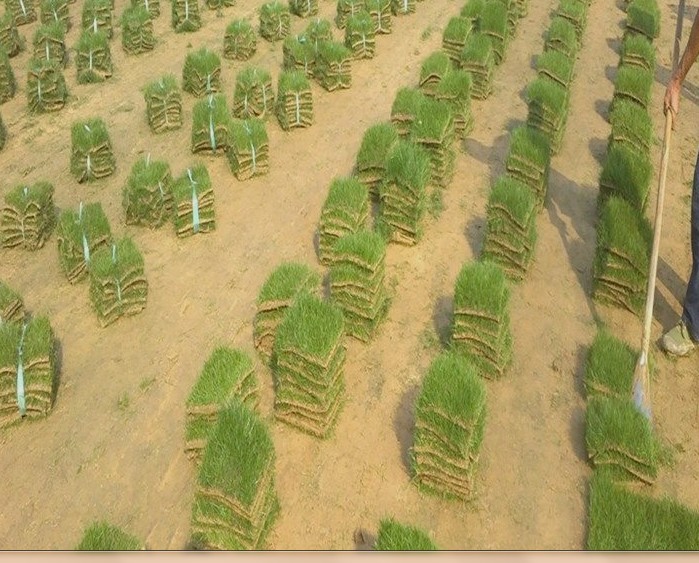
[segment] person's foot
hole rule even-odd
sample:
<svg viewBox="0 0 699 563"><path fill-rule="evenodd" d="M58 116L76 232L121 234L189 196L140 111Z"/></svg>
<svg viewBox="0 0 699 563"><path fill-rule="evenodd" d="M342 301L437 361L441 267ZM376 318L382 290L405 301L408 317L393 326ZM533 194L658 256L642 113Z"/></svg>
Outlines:
<svg viewBox="0 0 699 563"><path fill-rule="evenodd" d="M684 322L680 321L676 326L663 335L662 340L662 346L666 352L676 356L685 356L692 352L697 345L690 335L688 330Z"/></svg>

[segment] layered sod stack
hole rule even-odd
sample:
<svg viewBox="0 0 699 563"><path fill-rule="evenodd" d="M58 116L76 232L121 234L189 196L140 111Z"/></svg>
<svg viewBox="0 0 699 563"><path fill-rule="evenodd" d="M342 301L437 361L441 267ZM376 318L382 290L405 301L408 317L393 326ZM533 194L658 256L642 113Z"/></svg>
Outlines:
<svg viewBox="0 0 699 563"><path fill-rule="evenodd" d="M134 536L113 525L103 521L99 521L92 524L86 529L80 542L75 550L94 551L136 551L144 549L142 542Z"/></svg>
<svg viewBox="0 0 699 563"><path fill-rule="evenodd" d="M37 13L33 0L5 0L5 9L6 13L11 14L15 24L17 26L25 25L37 21Z"/></svg>
<svg viewBox="0 0 699 563"><path fill-rule="evenodd" d="M412 123L414 122L418 109L427 97L420 90L410 87L402 87L397 92L391 110L391 121L398 133L402 137L406 137L410 134Z"/></svg>
<svg viewBox="0 0 699 563"><path fill-rule="evenodd" d="M509 41L510 33L508 29L508 10L504 3L500 1L490 0L485 3L478 23L479 31L489 39L493 50L495 64L499 66L503 62Z"/></svg>
<svg viewBox="0 0 699 563"><path fill-rule="evenodd" d="M154 229L161 226L172 218L173 206L171 187L172 179L169 164L164 161L151 160L149 155L135 162L132 168L123 191L122 203L124 211L126 224L142 226Z"/></svg>
<svg viewBox="0 0 699 563"><path fill-rule="evenodd" d="M113 23L112 12L113 8L111 0L85 0L81 15L82 31L90 30L94 33L103 32L110 40L113 35Z"/></svg>
<svg viewBox="0 0 699 563"><path fill-rule="evenodd" d="M439 82L433 94L436 99L446 103L451 109L454 121L454 132L456 139L462 140L466 138L473 129L475 122L471 108L471 95L472 83L471 74L462 70L452 70Z"/></svg>
<svg viewBox="0 0 699 563"><path fill-rule="evenodd" d="M157 18L160 14L160 0L131 0L131 6L144 6L148 11L152 19Z"/></svg>
<svg viewBox="0 0 699 563"><path fill-rule="evenodd" d="M231 7L236 5L237 0L206 0L207 7L211 10L218 10L220 15L220 10L225 7Z"/></svg>
<svg viewBox="0 0 699 563"><path fill-rule="evenodd" d="M629 202L633 207L641 212L645 211L653 173L653 167L648 153L636 151L622 143L612 143L608 149L605 162L600 174L599 183L599 197L602 201L612 195L620 197Z"/></svg>
<svg viewBox="0 0 699 563"><path fill-rule="evenodd" d="M56 215L53 198L54 186L47 182L38 182L32 185L19 185L6 194L4 205L0 214L0 237L3 247L16 247L21 246L24 250L32 251L42 248L54 229L56 222Z"/></svg>
<svg viewBox="0 0 699 563"><path fill-rule="evenodd" d="M19 323L25 319L26 312L22 298L20 294L0 280L0 326L10 323Z"/></svg>
<svg viewBox="0 0 699 563"><path fill-rule="evenodd" d="M199 30L202 25L199 4L198 0L172 0L171 21L171 27L178 33L190 33Z"/></svg>
<svg viewBox="0 0 699 563"><path fill-rule="evenodd" d="M615 87L612 100L610 107L610 111L614 111L616 103L621 99L626 99L632 101L640 106L644 110L649 111L652 93L652 88L654 80L654 74L646 69L637 65L621 65L618 69L615 81Z"/></svg>
<svg viewBox="0 0 699 563"><path fill-rule="evenodd" d="M468 39L474 29L469 19L457 16L451 18L448 22L442 37L442 49L448 56L454 66L460 66L461 54L465 47Z"/></svg>
<svg viewBox="0 0 699 563"><path fill-rule="evenodd" d="M233 116L240 119L261 118L267 117L274 110L274 94L271 75L267 70L254 66L247 66L237 74L236 79L233 100Z"/></svg>
<svg viewBox="0 0 699 563"><path fill-rule="evenodd" d="M241 350L221 346L214 349L205 364L186 402L185 451L189 459L193 460L200 465L208 439L216 424L220 412L234 401L238 401L254 411L259 407L259 384L252 360L249 355Z"/></svg>
<svg viewBox="0 0 699 563"><path fill-rule="evenodd" d="M0 428L14 424L24 419L35 419L47 416L53 407L57 389L56 343L53 330L47 317L40 315L22 323L14 322L0 325Z"/></svg>
<svg viewBox="0 0 699 563"><path fill-rule="evenodd" d="M352 62L353 58L352 51L346 47L341 43L334 41L324 41L318 47L314 75L321 86L328 91L334 91L338 89L347 89L351 87L352 69Z"/></svg>
<svg viewBox="0 0 699 563"><path fill-rule="evenodd" d="M543 208L547 192L551 157L550 144L546 136L535 129L526 125L522 125L513 130L510 139L510 144L506 160L506 175L528 186L535 196L538 210Z"/></svg>
<svg viewBox="0 0 699 563"><path fill-rule="evenodd" d="M657 0L634 0L627 6L626 29L629 34L634 34L642 36L652 41L659 36L661 15Z"/></svg>
<svg viewBox="0 0 699 563"><path fill-rule="evenodd" d="M617 100L614 109L610 114L609 119L611 125L610 144L622 146L643 155L649 155L654 141L654 129L651 117L647 111L629 100Z"/></svg>
<svg viewBox="0 0 699 563"><path fill-rule="evenodd" d="M569 21L573 26L576 32L576 37L580 45L587 22L587 17L588 3L578 0L560 0L557 8L554 13L554 17L559 17Z"/></svg>
<svg viewBox="0 0 699 563"><path fill-rule="evenodd" d="M498 264L512 281L521 281L525 277L533 258L536 240L537 199L528 186L505 175L497 179L490 192L487 210L487 226L483 244L481 258Z"/></svg>
<svg viewBox="0 0 699 563"><path fill-rule="evenodd" d="M379 214L379 224L386 233L389 241L407 245L415 245L421 238L423 231L423 223L427 199L427 189L431 176L431 166L430 157L425 149L410 141L399 140L387 155L384 179L380 187L381 204Z"/></svg>
<svg viewBox="0 0 699 563"><path fill-rule="evenodd" d="M173 182L172 187L173 202L175 211L174 218L175 231L178 237L183 238L199 233L208 233L216 229L214 202L214 193L208 171L203 164L198 164L186 170L184 174Z"/></svg>
<svg viewBox="0 0 699 563"><path fill-rule="evenodd" d="M29 64L27 79L27 95L28 109L30 113L40 113L58 111L65 106L68 95L65 79L60 64L54 61L32 59Z"/></svg>
<svg viewBox="0 0 699 563"><path fill-rule="evenodd" d="M608 328L601 328L597 333L587 355L583 380L587 398L597 396L624 399L631 397L633 392L633 376L638 352L612 334Z"/></svg>
<svg viewBox="0 0 699 563"><path fill-rule="evenodd" d="M443 352L434 360L424 378L415 407L415 419L414 442L410 452L412 468L416 485L425 492L466 502L473 497L475 476L483 437L486 417L486 393L485 386L474 365L454 352Z"/></svg>
<svg viewBox="0 0 699 563"><path fill-rule="evenodd" d="M313 122L313 99L310 81L303 71L295 70L291 71L282 71L279 77L278 88L278 93L276 101L276 115L281 127L286 131L296 128L303 128L311 126Z"/></svg>
<svg viewBox="0 0 699 563"><path fill-rule="evenodd" d="M571 60L575 60L580 48L580 42L578 38L578 32L575 25L569 20L560 16L554 16L551 20L549 27L546 33L545 50L552 50L560 52Z"/></svg>
<svg viewBox="0 0 699 563"><path fill-rule="evenodd" d="M279 504L275 483L275 455L274 444L267 425L253 410L239 401L233 401L220 411L216 424L209 436L198 473L192 512L192 542L195 548L209 550L259 550L264 548L266 539L279 513Z"/></svg>
<svg viewBox="0 0 699 563"><path fill-rule="evenodd" d="M355 59L370 59L374 57L375 53L375 36L376 34L373 20L367 11L363 10L348 18L345 30L345 46L351 50Z"/></svg>
<svg viewBox="0 0 699 563"><path fill-rule="evenodd" d="M377 551L436 551L437 547L425 532L415 527L402 524L391 518L381 520L378 531L377 538L373 548Z"/></svg>
<svg viewBox="0 0 699 563"><path fill-rule="evenodd" d="M24 44L13 18L11 12L7 12L2 16L0 16L0 48L4 49L10 59L11 58L19 54L24 48Z"/></svg>
<svg viewBox="0 0 699 563"><path fill-rule="evenodd" d="M335 178L332 182L321 212L318 230L318 254L319 262L326 266L331 266L336 257L334 249L336 243L341 237L359 232L367 227L370 215L370 208L369 195L366 187L356 177L347 177L343 178Z"/></svg>
<svg viewBox="0 0 699 563"><path fill-rule="evenodd" d="M99 118L93 118L74 123L71 130L71 156L70 165L71 173L79 183L87 182L106 177L114 173L116 164L111 142L104 121Z"/></svg>
<svg viewBox="0 0 699 563"><path fill-rule="evenodd" d="M65 31L68 31L71 27L70 15L67 0L42 0L40 3L40 20L43 25L46 25L57 22L63 26Z"/></svg>
<svg viewBox="0 0 699 563"><path fill-rule="evenodd" d="M99 31L96 33L90 30L82 31L77 44L75 57L77 72L77 82L81 84L102 82L113 75L113 66L108 36L103 32Z"/></svg>
<svg viewBox="0 0 699 563"><path fill-rule="evenodd" d="M352 16L364 9L364 2L361 0L338 0L337 5L335 23L338 28L342 30L346 29L347 20Z"/></svg>
<svg viewBox="0 0 699 563"><path fill-rule="evenodd" d="M619 66L637 66L649 72L654 72L656 61L656 51L654 46L649 39L641 35L631 34L627 34L622 41Z"/></svg>
<svg viewBox="0 0 699 563"><path fill-rule="evenodd" d="M221 88L220 73L221 75L221 61L218 55L206 47L203 47L187 54L183 67L182 78L182 86L183 90L197 97L202 97L209 94L220 92Z"/></svg>
<svg viewBox="0 0 699 563"><path fill-rule="evenodd" d="M121 19L122 35L122 46L127 53L134 55L139 54L153 50L155 46L155 41L152 18L146 7L141 5L141 6L127 8L124 12Z"/></svg>
<svg viewBox="0 0 699 563"><path fill-rule="evenodd" d="M455 131L454 117L448 104L437 99L425 98L417 108L416 116L410 127L410 138L425 149L430 156L431 164L431 173L430 184L442 188L446 187L452 180L455 167L455 151L454 147Z"/></svg>
<svg viewBox="0 0 699 563"><path fill-rule="evenodd" d="M536 68L538 76L546 78L559 84L566 89L570 88L574 75L574 61L558 51L548 50L542 53L537 57Z"/></svg>
<svg viewBox="0 0 699 563"><path fill-rule="evenodd" d="M393 15L406 15L410 14L415 13L416 9L416 0L391 0L391 10Z"/></svg>
<svg viewBox="0 0 699 563"><path fill-rule="evenodd" d="M225 95L221 94L211 95L206 98L197 102L193 109L193 121L191 139L191 149L193 153L204 152L215 154L219 151L225 152L231 145L231 130L232 118L229 112Z"/></svg>
<svg viewBox="0 0 699 563"><path fill-rule="evenodd" d="M315 17L309 22L303 34L303 35L312 45L314 50L314 54L317 53L318 46L323 42L333 40L333 29L332 24L329 20Z"/></svg>
<svg viewBox="0 0 699 563"><path fill-rule="evenodd" d="M301 293L288 309L276 331L273 356L273 370L275 377L275 397L274 412L276 419L319 438L327 438L331 432L339 415L345 386L344 369L346 353L344 340L345 324L341 310L334 305L308 293Z"/></svg>
<svg viewBox="0 0 699 563"><path fill-rule="evenodd" d="M60 22L53 22L39 26L36 31L33 38L33 51L34 59L55 62L62 67L66 66L68 60L67 51L65 43L65 32L64 23Z"/></svg>
<svg viewBox="0 0 699 563"><path fill-rule="evenodd" d="M168 74L148 84L143 91L146 104L146 114L150 128L155 134L178 129L182 127L182 94L174 75Z"/></svg>
<svg viewBox="0 0 699 563"><path fill-rule="evenodd" d="M9 57L4 49L0 46L0 104L7 102L15 96L17 88L16 81L10 62Z"/></svg>
<svg viewBox="0 0 699 563"><path fill-rule="evenodd" d="M379 195L379 186L383 183L388 155L399 140L399 135L395 126L389 122L382 122L371 125L365 132L357 156L355 166L355 173L357 178L369 191L374 197Z"/></svg>
<svg viewBox="0 0 699 563"><path fill-rule="evenodd" d="M273 42L282 40L289 35L290 29L290 13L288 5L285 4L278 0L274 0L271 2L267 2L261 6L259 19L260 25L260 35L268 41Z"/></svg>
<svg viewBox="0 0 699 563"><path fill-rule="evenodd" d="M366 0L365 7L374 22L375 35L384 34L390 34L392 31L392 23L391 0Z"/></svg>
<svg viewBox="0 0 699 563"><path fill-rule="evenodd" d="M289 0L290 12L302 18L305 18L317 15L319 10L318 7L318 0Z"/></svg>
<svg viewBox="0 0 699 563"><path fill-rule="evenodd" d="M312 78L314 74L316 54L315 46L307 36L303 35L297 35L293 36L288 36L284 41L282 46L283 60L282 66L283 70L295 70L302 71L307 78Z"/></svg>
<svg viewBox="0 0 699 563"><path fill-rule="evenodd" d="M264 175L269 172L269 140L265 125L260 119L250 119L246 120L234 119L231 126L231 145L226 153L231 171L241 181Z"/></svg>
<svg viewBox="0 0 699 563"><path fill-rule="evenodd" d="M478 30L480 20L483 10L485 4L485 0L468 0L463 6L460 12L459 16L462 17L470 22L474 31Z"/></svg>
<svg viewBox="0 0 699 563"><path fill-rule="evenodd" d="M515 35L517 24L520 18L522 17L520 13L522 10L522 4L517 2L516 0L500 0L506 8L507 14L507 22L508 40Z"/></svg>
<svg viewBox="0 0 699 563"><path fill-rule="evenodd" d="M293 262L286 262L281 264L268 276L259 293L256 304L257 309L253 322L253 342L256 349L265 364L269 365L273 354L276 331L287 310L301 293L310 293L319 296L321 287L321 279L319 274L304 264Z"/></svg>
<svg viewBox="0 0 699 563"><path fill-rule="evenodd" d="M504 374L512 359L512 337L509 312L510 290L505 273L499 265L486 261L479 261L463 265L455 284L452 342L455 351L464 355L475 363L480 375L489 379L496 379Z"/></svg>
<svg viewBox="0 0 699 563"><path fill-rule="evenodd" d="M255 54L257 47L257 36L251 24L245 20L235 20L226 27L223 46L223 57L230 60L234 60L245 61L249 59Z"/></svg>
<svg viewBox="0 0 699 563"><path fill-rule="evenodd" d="M558 83L543 77L538 77L527 87L527 96L528 108L527 125L539 131L545 135L550 145L551 154L555 154L560 150L567 122L569 103L569 91Z"/></svg>
<svg viewBox="0 0 699 563"><path fill-rule="evenodd" d="M57 239L59 258L62 270L71 284L76 284L88 275L88 267L92 257L96 251L103 247L109 247L112 242L111 230L106 216L100 203L91 203L83 205L82 201L77 211L68 209L61 212L57 227Z"/></svg>
<svg viewBox="0 0 699 563"><path fill-rule="evenodd" d="M465 46L460 55L460 65L462 69L471 73L472 79L472 96L477 99L484 100L489 97L492 92L495 63L495 56L491 41L485 34L478 32L472 32L469 36Z"/></svg>
<svg viewBox="0 0 699 563"><path fill-rule="evenodd" d="M434 95L436 89L438 85L443 79L452 69L452 63L448 55L442 51L435 51L423 61L421 66L418 85L422 92L428 95Z"/></svg>

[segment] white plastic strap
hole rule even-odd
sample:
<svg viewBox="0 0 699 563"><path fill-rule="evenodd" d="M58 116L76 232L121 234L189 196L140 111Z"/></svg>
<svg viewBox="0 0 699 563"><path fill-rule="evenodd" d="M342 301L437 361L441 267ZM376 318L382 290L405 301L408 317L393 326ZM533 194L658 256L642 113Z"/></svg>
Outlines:
<svg viewBox="0 0 699 563"><path fill-rule="evenodd" d="M256 170L256 150L254 145L251 140L250 145L252 152L252 156L253 174Z"/></svg>
<svg viewBox="0 0 699 563"><path fill-rule="evenodd" d="M92 70L93 70L93 53L92 48L89 52L89 69Z"/></svg>
<svg viewBox="0 0 699 563"><path fill-rule="evenodd" d="M59 21L59 18L55 8L53 8L53 13L55 20L55 21Z"/></svg>
<svg viewBox="0 0 699 563"><path fill-rule="evenodd" d="M164 198L164 191L161 180L160 182L159 180L158 185L161 196L161 199Z"/></svg>
<svg viewBox="0 0 699 563"><path fill-rule="evenodd" d="M18 355L17 376L16 383L17 401L21 417L26 414L26 403L24 379L23 352L23 348L24 340L27 328L27 324L25 322L22 332L18 349Z"/></svg>
<svg viewBox="0 0 699 563"><path fill-rule="evenodd" d="M213 122L213 115L214 114L210 113L209 118L209 125L210 141L212 149L212 150L216 151L217 147L214 129Z"/></svg>
<svg viewBox="0 0 699 563"><path fill-rule="evenodd" d="M22 11L24 16L28 15L27 14L26 8L24 3L23 0L19 0Z"/></svg>
<svg viewBox="0 0 699 563"><path fill-rule="evenodd" d="M150 165L151 157L151 153L148 153L147 155L146 162L146 166L149 167Z"/></svg>
<svg viewBox="0 0 699 563"><path fill-rule="evenodd" d="M366 50L366 35L363 31L362 36L362 41L363 49Z"/></svg>
<svg viewBox="0 0 699 563"><path fill-rule="evenodd" d="M211 92L211 73L207 74L207 92ZM210 104L211 106L211 101Z"/></svg>
<svg viewBox="0 0 699 563"><path fill-rule="evenodd" d="M408 11L408 0L403 0L403 10L406 14Z"/></svg>
<svg viewBox="0 0 699 563"><path fill-rule="evenodd" d="M42 97L41 81L39 78L37 81L37 92L40 103L42 100L43 102Z"/></svg>
<svg viewBox="0 0 699 563"><path fill-rule="evenodd" d="M185 0L185 20L189 19L189 5L188 0Z"/></svg>
<svg viewBox="0 0 699 563"><path fill-rule="evenodd" d="M93 26L93 31L95 34L98 30L98 25L97 19L95 16L93 19L93 23L92 28Z"/></svg>
<svg viewBox="0 0 699 563"><path fill-rule="evenodd" d="M149 0L145 0L145 6L148 11L149 9Z"/></svg>
<svg viewBox="0 0 699 563"><path fill-rule="evenodd" d="M88 242L85 234L83 230L82 240L83 249L84 261L87 263L91 262L90 261L90 251Z"/></svg>
<svg viewBox="0 0 699 563"><path fill-rule="evenodd" d="M196 191L196 182L192 179L191 169L187 169L187 173L190 181L192 185L192 207L193 229L194 233L197 233L199 230L199 208L198 199Z"/></svg>
<svg viewBox="0 0 699 563"><path fill-rule="evenodd" d="M91 157L89 153L88 152L86 159L86 164L88 175L90 175L92 171L91 168Z"/></svg>
<svg viewBox="0 0 699 563"><path fill-rule="evenodd" d="M122 293L120 284L120 280L115 276L115 280L117 289L117 293L118 301L121 302L122 300ZM112 243L112 260L113 264L116 264L116 245Z"/></svg>
<svg viewBox="0 0 699 563"><path fill-rule="evenodd" d="M45 51L46 59L49 60L50 60L50 54L48 42L46 42L45 45Z"/></svg>

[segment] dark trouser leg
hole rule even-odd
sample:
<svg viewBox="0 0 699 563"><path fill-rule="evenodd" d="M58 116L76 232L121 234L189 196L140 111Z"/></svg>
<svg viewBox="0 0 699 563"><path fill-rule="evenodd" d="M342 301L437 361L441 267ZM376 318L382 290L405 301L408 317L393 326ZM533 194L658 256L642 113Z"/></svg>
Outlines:
<svg viewBox="0 0 699 563"><path fill-rule="evenodd" d="M699 154L695 166L692 190L691 211L691 235L692 267L685 298L682 318L687 326L690 333L695 340L699 340Z"/></svg>

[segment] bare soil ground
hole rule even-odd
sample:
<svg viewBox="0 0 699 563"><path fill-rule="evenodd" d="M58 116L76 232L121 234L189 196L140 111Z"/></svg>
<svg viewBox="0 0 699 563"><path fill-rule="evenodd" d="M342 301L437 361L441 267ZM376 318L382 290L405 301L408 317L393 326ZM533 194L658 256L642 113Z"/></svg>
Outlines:
<svg viewBox="0 0 699 563"><path fill-rule="evenodd" d="M90 306L86 283L70 287L59 269L55 237L39 252L1 251L0 277L21 293L31 313L47 312L62 345L61 385L54 411L46 420L13 428L0 437L0 549L71 549L88 523L103 517L137 535L152 549L182 549L187 545L195 472L183 452L184 401L213 346L223 343L253 352L252 327L256 295L268 274L284 259L317 265L313 235L331 179L350 173L364 130L388 116L397 88L416 83L421 61L441 44L442 29L464 4L455 0L420 1L416 14L396 18L392 35L378 37L376 59L355 63L351 90L329 93L313 84L316 123L307 130L284 133L273 119L268 124L272 166L268 176L243 183L235 181L224 158L203 158L214 181L218 229L213 233L178 241L170 227L155 231L124 226L120 192L134 160L144 152L169 161L176 176L197 159L188 149L193 98L185 94L184 128L158 137L148 130L141 87L166 71L179 76L187 50L205 45L221 53L224 28L234 17L255 17L260 0L225 9L221 18L202 5L204 27L196 33L177 35L169 27L169 2L155 23L158 43L154 52L130 58L122 52L118 28L112 43L115 76L103 85L76 85L73 61L65 72L72 99L58 114L34 116L26 114L25 79L28 51L11 61L21 90L0 109L11 135L0 157L2 195L19 182L54 181L59 208L76 207L80 201L101 201L116 235L129 233L143 251L151 291L145 312L102 330ZM461 265L478 257L483 234L486 202L491 183L502 171L511 129L527 119L523 91L536 74L532 67L557 0L532 0L495 78L495 91L487 101L473 102L476 128L460 149L454 181L444 193L443 210L431 218L418 247L389 247L388 264L393 299L388 318L372 344L348 343L346 403L333 438L321 442L272 421L272 375L261 367L258 372L264 387L262 408L271 425L277 452L277 483L283 510L268 542L271 549L354 549L357 528L370 540L384 515L427 529L442 549L582 549L585 541L588 467L585 459L582 375L586 353L599 319L636 347L640 342L641 320L625 312L598 307L590 300L598 175L610 127L604 118L612 91L625 12L613 0L592 0L575 82L564 147L552 162L548 203L539 217L535 262L526 280L514 288L511 309L515 351L513 366L504 380L487 383L489 413L479 475L479 494L473 505L461 506L420 495L410 482L406 461L411 440L413 404L421 377L446 338L454 282ZM699 73L689 75L671 151L653 341L678 318L689 268L689 196L698 135ZM658 489L699 511L699 383L696 357L674 362L658 354L658 376L651 390L658 429L677 448L676 466L664 471ZM71 122L90 115L103 117L113 140L118 166L116 175L88 186L76 184L68 169ZM661 102L670 63L677 5L660 1L663 16L653 114L659 138L663 128ZM281 47L261 40L253 62L271 70L276 81L281 63ZM226 94L232 96L235 74L244 64L224 60L222 78ZM70 6L74 25L66 39L71 47L77 42L81 1ZM334 18L335 2L321 0L321 17ZM19 28L29 44L37 23ZM686 9L684 41L695 11ZM303 30L307 22L294 17L293 31ZM661 138L653 153L657 175ZM120 15L127 2L117 0L115 14Z"/></svg>

